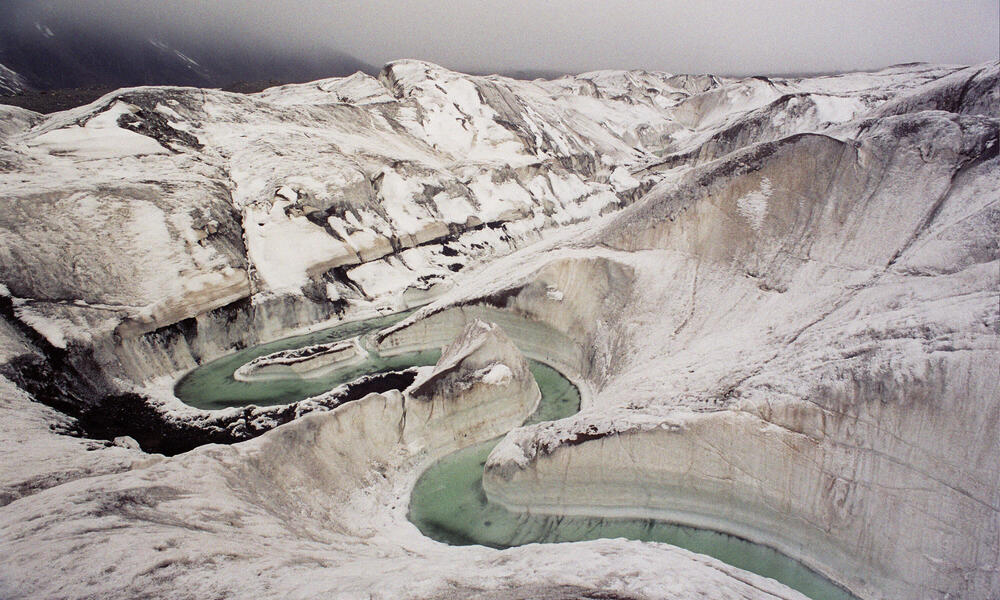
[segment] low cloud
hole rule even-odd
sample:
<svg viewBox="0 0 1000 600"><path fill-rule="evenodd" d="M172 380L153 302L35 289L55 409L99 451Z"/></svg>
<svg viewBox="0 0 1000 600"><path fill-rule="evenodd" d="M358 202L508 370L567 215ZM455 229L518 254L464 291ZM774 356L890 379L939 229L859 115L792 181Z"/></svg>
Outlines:
<svg viewBox="0 0 1000 600"><path fill-rule="evenodd" d="M38 0L9 3L0 13L0 19L43 20L57 25L70 23L98 30L162 30L202 41L241 39L312 54L332 49L346 52L376 66L395 58L421 58L462 70L489 71L532 69L572 72L602 68L640 68L678 72L707 72L731 74L805 73L869 68L910 61L969 64L997 59L1000 18L997 1L930 2L898 1L841 2L785 0L752 3L729 1L536 1L454 0L450 2L418 2L377 0L330 2L303 0L252 3L238 0L87 0Z"/></svg>

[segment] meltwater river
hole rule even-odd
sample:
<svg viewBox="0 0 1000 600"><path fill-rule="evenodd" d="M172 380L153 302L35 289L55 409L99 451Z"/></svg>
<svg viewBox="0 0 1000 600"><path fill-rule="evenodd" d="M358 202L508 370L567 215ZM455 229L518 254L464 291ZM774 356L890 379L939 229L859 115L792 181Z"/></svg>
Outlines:
<svg viewBox="0 0 1000 600"><path fill-rule="evenodd" d="M489 502L482 488L483 466L499 438L456 451L433 464L419 477L411 496L409 518L426 536L451 545L480 545L502 548L532 543L550 543L615 538L667 543L716 558L731 565L777 580L815 600L852 600L856 597L800 563L772 549L727 534L654 520L541 515L511 512ZM433 365L440 355L439 347L385 358L373 352L364 362L315 378L297 378L248 382L236 381L232 375L238 367L258 357L279 351L363 336L401 321L409 311L345 324L248 348L198 367L181 379L175 387L175 395L187 404L208 410L232 406L285 404L316 395L366 374L402 369L416 365ZM580 409L580 395L576 387L557 370L533 359L529 365L543 395L539 407L526 423L536 423L568 417Z"/></svg>

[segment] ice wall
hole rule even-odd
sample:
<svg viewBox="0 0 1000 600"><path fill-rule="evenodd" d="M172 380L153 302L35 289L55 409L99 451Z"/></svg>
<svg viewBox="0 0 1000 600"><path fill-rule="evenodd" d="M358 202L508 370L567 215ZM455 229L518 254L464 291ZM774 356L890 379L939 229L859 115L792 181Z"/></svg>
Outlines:
<svg viewBox="0 0 1000 600"><path fill-rule="evenodd" d="M630 268L634 282L621 293L623 318L615 321L593 307L572 317L543 310L533 313L542 320L600 322L607 349L592 344L592 360L609 369L587 372L597 391L591 409L564 421L516 430L493 451L484 482L490 497L515 509L557 513L651 516L720 529L782 549L868 598L925 597L992 598L1000 585L997 533L1000 528L998 404L998 256L994 239L998 176L996 120L923 112L864 125L853 144L813 135L762 145L692 172L684 183L626 210L595 237L620 253L604 253ZM591 278L597 259L576 263L582 277ZM564 263L565 249L552 252L551 270ZM629 361L614 362L625 348Z"/></svg>

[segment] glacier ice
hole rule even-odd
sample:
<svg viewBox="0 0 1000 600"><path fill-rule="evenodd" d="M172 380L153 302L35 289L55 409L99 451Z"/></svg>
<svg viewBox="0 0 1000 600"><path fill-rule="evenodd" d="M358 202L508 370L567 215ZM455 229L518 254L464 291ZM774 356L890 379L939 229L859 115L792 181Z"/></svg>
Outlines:
<svg viewBox="0 0 1000 600"><path fill-rule="evenodd" d="M0 106L0 410L4 412L0 480L0 595L7 597L263 596L436 597L507 594L514 586L553 597L603 593L628 598L802 597L777 583L672 546L614 540L502 550L449 547L422 537L405 516L417 475L451 448L503 432L531 410L530 393L517 406L500 403L496 392L529 384L510 346L500 338L486 345L502 354L455 371L421 371L422 401L403 390L372 394L323 412L293 411L285 424L251 408L206 411L181 404L171 389L191 369L261 343L423 306L366 342L386 356L445 346L480 320L496 324L525 355L553 365L579 385L583 410L575 416L513 429L486 460L485 492L508 508L536 513L654 516L725 531L780 549L865 598L992 598L1000 594L1000 311L998 62L968 67L903 65L874 72L803 78L732 78L609 70L537 82L462 75L422 61L396 61L375 77L363 75L285 86L250 95L184 88L121 89L87 106L46 116ZM205 445L169 458L113 442L66 434L113 412L167 431L195 432L242 410L258 437L233 445ZM269 363L284 375L353 358L332 347L324 360L283 354ZM464 415L455 399L483 406Z"/></svg>

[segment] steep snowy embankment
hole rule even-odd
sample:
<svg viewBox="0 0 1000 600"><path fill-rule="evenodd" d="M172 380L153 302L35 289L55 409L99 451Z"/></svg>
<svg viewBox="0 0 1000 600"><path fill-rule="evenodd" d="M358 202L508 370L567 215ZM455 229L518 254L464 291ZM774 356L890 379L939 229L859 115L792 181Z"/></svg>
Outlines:
<svg viewBox="0 0 1000 600"><path fill-rule="evenodd" d="M574 418L515 431L490 456L485 483L490 498L532 512L651 515L726 531L782 549L866 597L993 597L1000 588L1000 468L998 357L1000 353L1000 256L996 242L1000 179L997 103L989 88L967 78L964 89L981 90L950 101L955 111L922 110L921 96L939 97L946 82L930 84L905 100L916 112L858 120L829 136L800 135L754 146L693 170L678 182L661 185L575 247L554 251L547 266L526 276L508 301L508 308L556 325L594 351L587 364L597 392L590 408ZM528 289L557 288L565 299L590 295L578 282L603 278L628 284L610 301L554 301ZM996 64L973 70L978 78L996 79ZM583 249L594 243L608 249L589 259ZM629 283L604 265L631 272Z"/></svg>
<svg viewBox="0 0 1000 600"><path fill-rule="evenodd" d="M921 82L953 72L954 68L923 67L816 80L731 80L636 72L598 72L552 81L521 82L500 77L469 77L414 60L388 64L377 79L364 75L275 88L253 96L183 88L137 88L116 92L90 105L3 131L5 207L0 229L3 282L18 301L18 316L61 344L74 339L101 347L100 363L124 362L116 375L138 380L192 366L196 360L339 315L419 304L447 290L456 272L538 239L548 231L626 206L656 182L677 174L660 168L641 169L664 156L712 147L711 155L805 130L824 129ZM180 346L147 336L150 331L176 336L191 317L197 320L200 335ZM225 325L235 319L249 324L235 332Z"/></svg>

